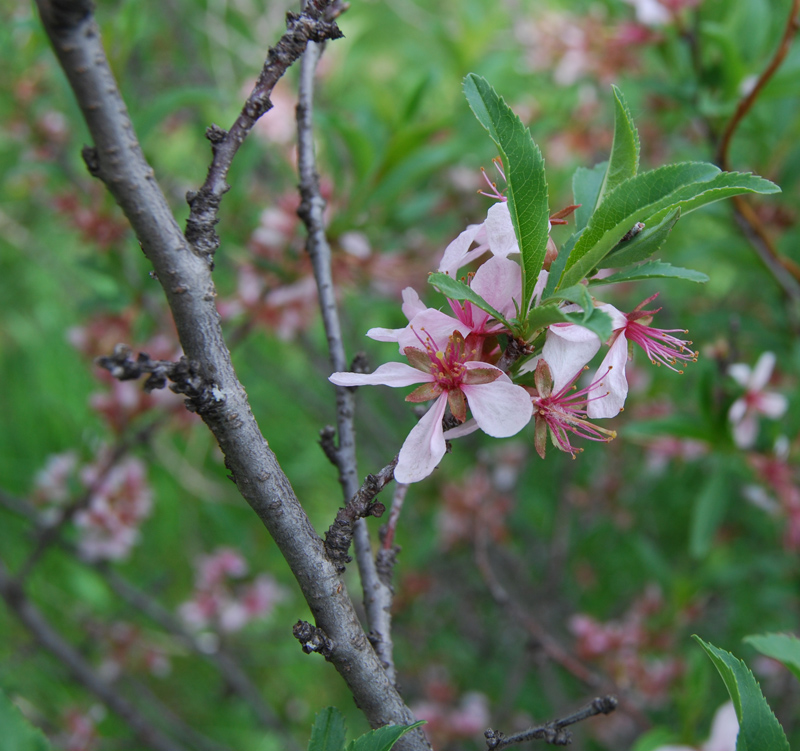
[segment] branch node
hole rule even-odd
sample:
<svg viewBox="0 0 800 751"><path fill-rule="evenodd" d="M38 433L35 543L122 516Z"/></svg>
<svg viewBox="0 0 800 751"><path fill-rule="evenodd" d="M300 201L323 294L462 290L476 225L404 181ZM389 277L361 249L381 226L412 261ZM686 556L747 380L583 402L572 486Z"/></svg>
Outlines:
<svg viewBox="0 0 800 751"><path fill-rule="evenodd" d="M91 175L96 178L100 178L100 168L98 151L95 147L89 146L84 146L81 152L82 157L90 174Z"/></svg>
<svg viewBox="0 0 800 751"><path fill-rule="evenodd" d="M304 653L309 654L313 652L317 652L327 659L331 657L334 647L334 643L323 630L303 620L299 620L293 627L293 634L300 643Z"/></svg>
<svg viewBox="0 0 800 751"><path fill-rule="evenodd" d="M338 467L338 450L335 444L336 429L332 426L328 425L321 429L319 443L325 455L334 466Z"/></svg>

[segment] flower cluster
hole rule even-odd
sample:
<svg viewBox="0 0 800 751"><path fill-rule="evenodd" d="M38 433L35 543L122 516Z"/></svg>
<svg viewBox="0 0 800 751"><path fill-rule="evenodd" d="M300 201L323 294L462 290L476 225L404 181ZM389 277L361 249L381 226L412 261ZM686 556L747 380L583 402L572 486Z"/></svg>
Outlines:
<svg viewBox="0 0 800 751"><path fill-rule="evenodd" d="M139 527L150 514L152 503L152 493L146 477L146 468L140 460L131 456L115 462L107 451L101 451L95 462L79 468L77 455L71 452L51 456L45 466L36 476L33 497L37 504L44 506L43 519L46 523L57 523L63 513L61 508L66 507L79 531L78 548L84 556L92 560L120 560L126 558L140 537Z"/></svg>
<svg viewBox="0 0 800 751"><path fill-rule="evenodd" d="M505 198L492 183L491 197L497 199L483 223L468 226L445 250L437 272L455 280L466 270L463 280L471 293L462 299L448 298L448 312L426 306L414 288L404 289L402 310L409 323L401 329L372 328L366 335L376 340L396 343L408 363L387 362L370 374L338 372L329 377L336 386L387 385L395 388L421 384L405 398L412 403L434 402L402 445L395 474L398 482L413 483L430 475L445 455L447 441L480 429L494 438L517 435L534 417L536 450L544 459L547 434L558 449L575 456L574 437L607 442L615 433L589 421L614 417L622 410L628 391L626 366L633 344L641 348L651 362L681 373L677 365L697 358L675 329L657 329L650 324L660 309L646 309L656 296L649 297L628 314L594 299L593 306L611 319L611 336L604 342L589 327L563 320L531 331L518 319L520 312L538 304L547 286L550 266L559 254L554 242L549 238L544 265L532 290L532 300L523 300L522 269L514 257L520 253L509 209ZM577 389L576 380L605 343L609 349L586 387ZM560 309L564 316L583 313L579 305L565 301ZM578 206L571 206L551 216L551 223L561 223Z"/></svg>
<svg viewBox="0 0 800 751"><path fill-rule="evenodd" d="M191 599L180 606L179 613L184 622L192 628L198 630L212 628L229 633L239 631L251 621L269 615L277 602L284 598L284 592L271 576L264 574L260 575L250 582L241 581L248 573L247 563L240 553L234 549L222 547L215 550L212 554L198 558L194 593Z"/></svg>

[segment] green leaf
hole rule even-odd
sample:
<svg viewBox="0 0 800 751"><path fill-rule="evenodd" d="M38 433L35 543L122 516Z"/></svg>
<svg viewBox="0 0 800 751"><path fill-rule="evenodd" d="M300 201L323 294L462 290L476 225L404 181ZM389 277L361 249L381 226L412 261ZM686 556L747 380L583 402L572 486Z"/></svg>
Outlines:
<svg viewBox="0 0 800 751"><path fill-rule="evenodd" d="M573 175L572 184L574 203L581 205L574 213L577 231L584 229L588 223L598 202L600 192L608 167L608 162L602 162L590 169L582 167L578 167Z"/></svg>
<svg viewBox="0 0 800 751"><path fill-rule="evenodd" d="M609 315L593 307L588 318L584 312L566 313L561 310L558 302L554 302L533 308L528 315L528 331L533 334L554 323L571 323L585 327L596 334L604 342L612 335L612 321Z"/></svg>
<svg viewBox="0 0 800 751"><path fill-rule="evenodd" d="M667 214L661 221L656 224L651 223L629 240L620 241L598 265L598 268L619 268L645 260L660 250L681 215L681 210L679 206Z"/></svg>
<svg viewBox="0 0 800 751"><path fill-rule="evenodd" d="M716 532L722 521L727 506L729 490L727 477L728 473L727 468L718 463L712 470L694 502L692 513L689 551L694 558L703 558L710 549Z"/></svg>
<svg viewBox="0 0 800 751"><path fill-rule="evenodd" d="M599 191L596 200L596 206L602 203L603 197L627 179L634 177L637 173L639 162L639 137L627 104L622 93L617 87L612 85L615 101L615 126L614 135L609 162Z"/></svg>
<svg viewBox="0 0 800 751"><path fill-rule="evenodd" d="M312 730L308 746L308 751L340 751L344 748L346 730L344 717L336 707L327 707L317 714Z"/></svg>
<svg viewBox="0 0 800 751"><path fill-rule="evenodd" d="M779 661L786 667L800 680L800 639L793 635L772 633L772 634L752 635L745 637L743 641L749 644L762 654Z"/></svg>
<svg viewBox="0 0 800 751"><path fill-rule="evenodd" d="M694 635L694 639L702 646L718 671L724 682L735 708L740 727L735 751L789 751L789 745L782 728L766 701L757 682L752 673L743 662L730 653L706 642Z"/></svg>
<svg viewBox="0 0 800 751"><path fill-rule="evenodd" d="M389 751L396 742L404 735L411 730L424 724L424 720L410 725L405 726L399 725L393 725L385 726L369 732L350 742L347 746L346 751Z"/></svg>
<svg viewBox="0 0 800 751"><path fill-rule="evenodd" d="M471 73L464 79L464 91L469 104L478 120L488 132L500 151L506 175L508 206L520 250L523 281L523 301L522 318L526 315L538 276L544 262L549 231L548 190L544 168L544 160L538 147L533 141L529 131L484 78Z"/></svg>
<svg viewBox="0 0 800 751"><path fill-rule="evenodd" d="M674 267L670 264L659 261L651 261L640 265L631 267L603 279L590 281L591 286L596 286L621 282L637 281L655 278L672 278L681 279L698 283L705 283L709 281L709 277L705 274L696 270Z"/></svg>
<svg viewBox="0 0 800 751"><path fill-rule="evenodd" d="M557 258L552 264L549 273L547 283L542 294L542 299L546 299L552 296L559 280L565 268L572 250L575 244L580 237L583 230L582 229L570 236L560 249Z"/></svg>
<svg viewBox="0 0 800 751"><path fill-rule="evenodd" d="M481 309L489 313L492 317L501 322L508 328L511 329L511 324L483 298L472 290L470 286L463 282L443 273L431 273L428 278L428 282L434 286L449 299L461 301L469 301Z"/></svg>
<svg viewBox="0 0 800 751"><path fill-rule="evenodd" d="M4 692L0 690L0 735L0 751L48 751L52 748L43 733L26 719L8 698Z"/></svg>
<svg viewBox="0 0 800 751"><path fill-rule="evenodd" d="M750 174L724 173L712 164L702 163L681 163L666 166L640 174L627 180L607 195L593 215L570 255L564 274L559 282L560 286L569 286L579 282L599 264L637 222L658 224L674 209L680 207L682 213L687 213L703 205L734 195L745 193L775 193L781 189L767 180Z"/></svg>

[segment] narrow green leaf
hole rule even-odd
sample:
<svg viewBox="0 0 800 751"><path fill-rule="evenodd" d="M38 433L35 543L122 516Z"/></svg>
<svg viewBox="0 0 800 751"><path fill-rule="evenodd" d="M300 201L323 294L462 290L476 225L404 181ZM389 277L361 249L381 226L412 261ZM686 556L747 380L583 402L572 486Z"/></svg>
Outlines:
<svg viewBox="0 0 800 751"><path fill-rule="evenodd" d="M565 313L559 307L559 303L553 302L533 308L530 312L527 321L530 334L529 341L532 340L533 336L544 328L554 323L571 323L585 327L596 334L604 342L612 335L612 321L609 315L595 308L592 309L591 314L587 317L583 312L571 313Z"/></svg>
<svg viewBox="0 0 800 751"><path fill-rule="evenodd" d="M549 230L548 190L544 168L544 160L538 147L533 141L528 130L517 116L484 78L471 73L464 79L464 91L469 104L479 121L488 132L500 151L506 175L508 206L520 250L523 281L523 304L522 317L526 315L537 279L544 261Z"/></svg>
<svg viewBox="0 0 800 751"><path fill-rule="evenodd" d="M676 208L680 207L682 213L687 213L703 205L734 195L745 193L774 193L780 190L777 186L765 179L750 174L723 173L713 165L705 163L681 163L666 166L640 174L624 182L607 195L593 215L570 255L560 286L569 286L579 282L598 265L636 223L640 222L657 224Z"/></svg>
<svg viewBox="0 0 800 751"><path fill-rule="evenodd" d="M396 742L404 735L411 730L424 724L424 720L414 724L405 726L399 725L393 725L385 726L369 732L350 742L347 746L346 751L389 751Z"/></svg>
<svg viewBox="0 0 800 751"><path fill-rule="evenodd" d="M43 733L26 719L8 698L4 692L0 690L0 735L0 751L48 751L52 748Z"/></svg>
<svg viewBox="0 0 800 751"><path fill-rule="evenodd" d="M561 289L550 298L543 299L543 303L550 302L551 299L562 300L566 300L580 305L583 310L583 316L588 319L594 309L594 304L590 293L585 285L579 284L567 288Z"/></svg>
<svg viewBox="0 0 800 751"><path fill-rule="evenodd" d="M800 639L793 635L772 633L772 634L752 635L745 637L743 641L751 645L761 654L779 661L786 667L800 680Z"/></svg>
<svg viewBox="0 0 800 751"><path fill-rule="evenodd" d="M542 294L542 299L546 299L552 296L558 282L562 275L568 261L571 252L583 231L582 229L568 238L566 242L561 247L557 258L552 264L550 269L546 286Z"/></svg>
<svg viewBox="0 0 800 751"><path fill-rule="evenodd" d="M317 714L312 730L308 746L308 751L342 751L345 745L345 738L346 730L344 716L336 707L327 707Z"/></svg>
<svg viewBox="0 0 800 751"><path fill-rule="evenodd" d="M678 267L674 267L670 264L659 261L652 261L636 266L630 267L610 276L600 280L591 280L591 286L596 286L621 282L637 281L655 278L672 278L681 279L698 283L705 283L709 281L709 277L705 274L695 270Z"/></svg>
<svg viewBox="0 0 800 751"><path fill-rule="evenodd" d="M619 268L645 260L660 250L681 215L681 210L679 206L670 212L658 223L649 222L650 226L646 226L631 239L620 241L598 265L597 268Z"/></svg>
<svg viewBox="0 0 800 751"><path fill-rule="evenodd" d="M712 470L695 501L692 512L690 535L690 552L693 557L698 558L704 557L710 549L715 535L722 521L727 507L729 490L727 477L728 473L725 467L718 464Z"/></svg>
<svg viewBox="0 0 800 751"><path fill-rule="evenodd" d="M612 86L615 102L615 129L609 162L599 191L596 200L595 207L601 204L605 195L609 193L620 184L626 180L635 176L637 172L639 163L639 137L627 104L622 93L616 86Z"/></svg>
<svg viewBox="0 0 800 751"><path fill-rule="evenodd" d="M743 662L727 651L718 648L694 635L695 640L701 645L722 677L735 708L740 727L735 751L789 751L789 745L782 728L766 701L758 683L750 670Z"/></svg>
<svg viewBox="0 0 800 751"><path fill-rule="evenodd" d="M428 282L437 288L443 294L450 299L461 301L469 301L481 309L489 313L492 317L501 322L510 329L511 325L506 319L483 298L472 290L470 286L463 282L443 273L431 273L428 278Z"/></svg>
<svg viewBox="0 0 800 751"><path fill-rule="evenodd" d="M579 231L585 228L595 209L608 166L608 162L602 162L590 169L582 167L578 167L573 175L572 184L574 203L581 205L575 212L576 229Z"/></svg>

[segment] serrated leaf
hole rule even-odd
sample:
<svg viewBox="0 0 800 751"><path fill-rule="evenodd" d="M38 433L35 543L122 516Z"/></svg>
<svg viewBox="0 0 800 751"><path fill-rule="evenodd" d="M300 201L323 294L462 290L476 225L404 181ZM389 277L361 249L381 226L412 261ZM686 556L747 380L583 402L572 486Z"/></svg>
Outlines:
<svg viewBox="0 0 800 751"><path fill-rule="evenodd" d="M623 94L617 87L612 85L615 102L615 128L610 157L603 181L596 199L595 207L601 204L605 195L609 193L624 181L635 176L638 170L639 158L639 136Z"/></svg>
<svg viewBox="0 0 800 751"><path fill-rule="evenodd" d="M51 747L47 739L41 731L29 723L19 710L9 699L4 692L0 690L0 747L0 751L49 751Z"/></svg>
<svg viewBox="0 0 800 751"><path fill-rule="evenodd" d="M385 726L369 732L350 742L347 746L346 751L389 751L396 742L404 735L411 730L425 724L424 720L410 725L405 726L399 725L393 725Z"/></svg>
<svg viewBox="0 0 800 751"><path fill-rule="evenodd" d="M667 214L660 222L653 224L652 222L632 238L628 240L620 241L598 265L597 268L619 268L645 260L660 250L681 215L681 210L679 206Z"/></svg>
<svg viewBox="0 0 800 751"><path fill-rule="evenodd" d="M705 274L695 270L672 266L671 264L659 261L651 261L640 265L630 267L603 279L589 281L592 286L625 282L645 280L655 278L670 278L681 279L698 283L705 283L709 281L709 277Z"/></svg>
<svg viewBox="0 0 800 751"><path fill-rule="evenodd" d="M443 294L450 299L461 301L468 301L490 314L494 318L504 324L507 328L511 329L511 324L495 309L483 298L472 290L470 286L463 282L443 273L431 273L428 278L428 282L437 288Z"/></svg>
<svg viewBox="0 0 800 751"><path fill-rule="evenodd" d="M554 302L549 304L536 307L531 310L527 319L529 332L533 334L554 323L572 323L588 329L597 335L601 341L605 341L610 337L613 330L611 317L602 311L592 307L591 314L587 317L584 312L566 313L560 309L558 303Z"/></svg>
<svg viewBox="0 0 800 751"><path fill-rule="evenodd" d="M579 231L585 228L597 205L600 192L608 166L608 162L602 162L590 169L582 167L578 167L573 175L572 184L574 203L581 205L575 212L576 229Z"/></svg>
<svg viewBox="0 0 800 751"><path fill-rule="evenodd" d="M538 276L544 262L549 231L548 191L544 167L544 160L538 147L533 141L529 131L517 116L484 78L471 73L464 79L464 91L469 104L479 121L488 132L500 151L506 174L508 206L520 250L523 282L523 304L522 317L526 315Z"/></svg>
<svg viewBox="0 0 800 751"><path fill-rule="evenodd" d="M345 739L346 729L344 717L336 707L327 707L317 714L312 729L307 751L342 751L345 745Z"/></svg>
<svg viewBox="0 0 800 751"><path fill-rule="evenodd" d="M572 250L559 286L569 286L579 282L598 265L637 222L657 224L679 206L683 215L705 204L743 193L775 193L781 189L769 181L751 174L724 173L710 163L678 163L642 173L624 182L607 195L592 216L588 225Z"/></svg>
<svg viewBox="0 0 800 751"><path fill-rule="evenodd" d="M689 546L691 555L696 558L703 558L710 549L715 535L724 517L728 501L728 473L725 467L719 464L714 467L695 500L692 511Z"/></svg>
<svg viewBox="0 0 800 751"><path fill-rule="evenodd" d="M757 651L766 656L779 661L786 667L800 680L800 640L796 636L785 634L763 634L761 635L749 635L742 640L754 647Z"/></svg>
<svg viewBox="0 0 800 751"><path fill-rule="evenodd" d="M730 653L704 641L695 634L694 639L703 647L722 678L735 708L740 727L736 745L736 751L789 751L789 745L782 728L766 701L756 680L749 668L740 660Z"/></svg>

